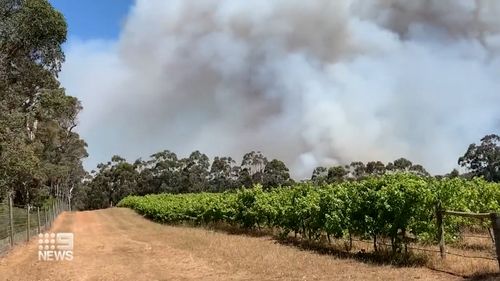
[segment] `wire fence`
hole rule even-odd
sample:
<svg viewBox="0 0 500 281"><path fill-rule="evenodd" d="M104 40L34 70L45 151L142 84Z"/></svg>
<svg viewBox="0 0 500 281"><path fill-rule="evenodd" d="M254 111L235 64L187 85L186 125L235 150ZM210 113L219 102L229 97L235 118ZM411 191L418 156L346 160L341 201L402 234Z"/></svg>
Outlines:
<svg viewBox="0 0 500 281"><path fill-rule="evenodd" d="M489 220L490 222L486 230L487 235L477 233L477 229L464 233L462 233L461 238L462 245L459 246L468 250L481 250L491 256L489 257L481 256L478 258L496 260L500 268L500 214L492 212L493 213L473 213L444 210L439 206L436 213L437 219L438 237L441 257L443 258L448 254L458 255L460 256L466 257L468 256L449 252L445 249L445 224L443 220L444 216L459 217L466 220L479 220L483 225L485 220ZM477 225L477 221L476 224L470 224L473 225Z"/></svg>
<svg viewBox="0 0 500 281"><path fill-rule="evenodd" d="M8 198L0 203L0 256L19 243L28 242L30 238L40 233L45 232L52 226L53 222L61 212L67 210L67 205L60 200L55 200L51 203L40 207L27 205L19 205L13 204L12 199Z"/></svg>

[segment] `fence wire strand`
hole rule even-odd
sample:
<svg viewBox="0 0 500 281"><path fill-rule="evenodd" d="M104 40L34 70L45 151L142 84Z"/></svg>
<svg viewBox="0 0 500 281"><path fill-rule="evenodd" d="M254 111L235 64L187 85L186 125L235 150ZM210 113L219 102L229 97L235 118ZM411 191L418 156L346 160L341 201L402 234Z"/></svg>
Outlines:
<svg viewBox="0 0 500 281"><path fill-rule="evenodd" d="M61 201L51 204L47 206L39 207L15 204L12 204L12 210L10 210L8 198L0 203L0 255L3 254L13 246L19 243L28 241L32 237L41 232L47 231L51 226L53 222L62 211L66 210L65 204ZM28 209L29 211L29 222L28 219Z"/></svg>

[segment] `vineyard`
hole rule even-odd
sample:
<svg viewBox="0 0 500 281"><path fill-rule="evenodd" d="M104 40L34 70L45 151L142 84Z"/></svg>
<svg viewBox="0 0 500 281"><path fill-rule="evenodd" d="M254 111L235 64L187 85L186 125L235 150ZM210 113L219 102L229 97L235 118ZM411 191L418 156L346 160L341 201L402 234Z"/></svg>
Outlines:
<svg viewBox="0 0 500 281"><path fill-rule="evenodd" d="M371 178L359 181L352 181L322 186L313 186L309 184L299 184L293 187L273 189L265 192L261 186L224 193L172 194L148 195L143 197L130 196L120 201L119 206L128 207L153 220L164 223L174 223L191 222L197 224L224 223L243 228L269 228L278 231L282 237L294 234L310 241L317 241L324 235L329 239L344 239L352 244L352 236L372 240L376 251L378 239L389 239L393 251L404 251L409 242L430 243L435 242L437 229L436 220L436 208L438 204L443 208L471 212L481 212L500 211L500 185L479 179L467 180L459 178L447 179L426 178L403 173ZM459 240L464 225L471 229L489 227L486 222L451 216L445 217L446 241Z"/></svg>

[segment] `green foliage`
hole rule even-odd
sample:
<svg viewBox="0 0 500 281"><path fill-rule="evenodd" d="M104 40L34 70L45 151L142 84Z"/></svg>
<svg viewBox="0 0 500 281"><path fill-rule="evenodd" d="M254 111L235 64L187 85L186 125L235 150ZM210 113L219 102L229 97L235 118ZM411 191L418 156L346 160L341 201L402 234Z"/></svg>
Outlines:
<svg viewBox="0 0 500 281"><path fill-rule="evenodd" d="M323 167L319 166L321 167L316 167L313 171L311 178L311 182L318 185L322 185L326 183L328 173L328 169L325 167Z"/></svg>
<svg viewBox="0 0 500 281"><path fill-rule="evenodd" d="M57 75L64 60L62 45L66 39L66 23L63 15L54 9L47 0L0 0L0 192L3 196L7 193L13 194L16 204L37 204L52 196L71 198L73 187L81 185L81 180L85 173L81 161L86 155L86 144L74 130L77 123L77 116L82 108L80 102L75 98L67 95L57 80Z"/></svg>
<svg viewBox="0 0 500 281"><path fill-rule="evenodd" d="M236 166L236 162L230 157L215 157L211 165L208 156L198 151L191 153L188 157L179 159L175 153L167 150L152 155L151 159L146 161L139 159L132 164L121 157L115 156L107 163L98 165L98 170L92 173L92 177L78 195L78 200L83 209L95 209L113 206L127 195L140 195L164 193L184 193L233 191L243 186L248 187L260 184L265 190L282 186L289 186L294 183L284 162L277 160L268 161L260 152L249 152L243 157L242 166Z"/></svg>
<svg viewBox="0 0 500 281"><path fill-rule="evenodd" d="M481 143L479 145L471 144L465 154L459 158L458 163L462 166L467 168L476 176L481 176L490 181L500 182L500 136L493 134L485 136L481 139Z"/></svg>
<svg viewBox="0 0 500 281"><path fill-rule="evenodd" d="M268 188L276 187L280 186L287 185L291 182L289 171L284 162L274 159L266 164L264 170L263 181L263 185Z"/></svg>
<svg viewBox="0 0 500 281"><path fill-rule="evenodd" d="M366 238L389 237L395 250L401 249L401 244L407 241L401 238L406 234L413 234L421 241L428 241L434 239L436 234L435 215L435 206L439 201L445 209L476 212L500 211L500 184L489 183L481 179L467 180L458 178L438 180L407 173L397 173L378 177L374 177L359 181L351 181L319 187L306 184L301 184L286 188L277 188L266 192L258 185L250 189L241 189L232 193L206 193L174 195L170 194L140 196L132 196L122 199L118 206L131 208L151 219L165 223L179 223L189 221L197 224L215 222L224 222L246 228L261 227L270 227L281 230L284 235L293 232L311 240L319 239L322 233L338 238L354 235ZM459 226L465 222L460 219L449 217L446 222L449 237L458 235Z"/></svg>
<svg viewBox="0 0 500 281"><path fill-rule="evenodd" d="M335 166L328 169L327 178L327 182L329 183L340 182L346 179L344 178L349 174L349 170L348 172L345 167L341 166Z"/></svg>

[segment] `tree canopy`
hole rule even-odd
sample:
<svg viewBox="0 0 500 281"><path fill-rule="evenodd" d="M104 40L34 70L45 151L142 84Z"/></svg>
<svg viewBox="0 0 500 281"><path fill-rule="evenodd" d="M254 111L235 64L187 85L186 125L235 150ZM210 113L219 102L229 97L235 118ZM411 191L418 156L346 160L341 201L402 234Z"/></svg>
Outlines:
<svg viewBox="0 0 500 281"><path fill-rule="evenodd" d="M199 151L192 152L188 157L180 158L174 153L168 150L164 150L150 156L149 160L144 161L139 159L133 163L129 163L119 156L113 156L110 162L100 164L85 185L83 192L79 192L77 200L83 208L95 209L113 206L127 195L140 195L160 193L185 193L208 192L221 192L234 190L259 184L269 188L292 185L294 183L284 162L274 159L270 161L260 152L253 151L244 155L240 166L236 166L236 161L229 157L215 157L211 163L209 157Z"/></svg>
<svg viewBox="0 0 500 281"><path fill-rule="evenodd" d="M496 182L500 182L500 136L493 134L482 137L480 145L471 144L463 156L458 159L458 164L470 170L474 176L482 176L487 180Z"/></svg>
<svg viewBox="0 0 500 281"><path fill-rule="evenodd" d="M70 198L74 186L80 184L85 173L81 163L82 158L87 157L86 144L74 130L77 125L77 116L83 107L77 99L67 95L57 80L57 75L64 60L62 45L66 39L67 26L64 17L45 0L6 0L0 2L0 184L0 197L8 193L13 194L16 202L39 204L46 198L53 196Z"/></svg>

